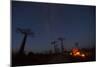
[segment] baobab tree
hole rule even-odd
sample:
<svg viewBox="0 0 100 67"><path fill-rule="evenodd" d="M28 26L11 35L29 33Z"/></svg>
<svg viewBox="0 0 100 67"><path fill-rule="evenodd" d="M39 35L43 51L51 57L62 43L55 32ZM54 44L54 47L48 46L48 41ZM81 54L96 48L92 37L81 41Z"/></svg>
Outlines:
<svg viewBox="0 0 100 67"><path fill-rule="evenodd" d="M54 46L55 53L57 53L57 43L56 45L57 41L53 41L52 40L51 45L55 45Z"/></svg>
<svg viewBox="0 0 100 67"><path fill-rule="evenodd" d="M57 39L61 41L61 50L63 54L64 51L64 47L63 42L65 39L61 37L60 37Z"/></svg>
<svg viewBox="0 0 100 67"><path fill-rule="evenodd" d="M32 29L25 29L17 28L17 32L18 32L24 35L21 45L20 50L19 48L19 53L22 54L24 53L25 44L28 36L31 35L35 34L30 30Z"/></svg>

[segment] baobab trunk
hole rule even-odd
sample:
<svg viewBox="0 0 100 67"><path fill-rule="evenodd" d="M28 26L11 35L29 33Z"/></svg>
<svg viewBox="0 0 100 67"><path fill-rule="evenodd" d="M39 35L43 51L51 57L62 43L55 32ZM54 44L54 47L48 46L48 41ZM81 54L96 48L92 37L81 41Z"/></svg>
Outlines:
<svg viewBox="0 0 100 67"><path fill-rule="evenodd" d="M27 37L27 34L25 34L23 40L20 48L19 53L23 54L24 53L24 49Z"/></svg>
<svg viewBox="0 0 100 67"><path fill-rule="evenodd" d="M59 51L57 47L57 44L54 44L54 47L55 53L58 53Z"/></svg>
<svg viewBox="0 0 100 67"><path fill-rule="evenodd" d="M63 44L64 38L60 37L57 39L60 40L61 44L61 52L64 53L64 48Z"/></svg>
<svg viewBox="0 0 100 67"><path fill-rule="evenodd" d="M63 54L64 52L64 50L63 41L61 41L61 48Z"/></svg>

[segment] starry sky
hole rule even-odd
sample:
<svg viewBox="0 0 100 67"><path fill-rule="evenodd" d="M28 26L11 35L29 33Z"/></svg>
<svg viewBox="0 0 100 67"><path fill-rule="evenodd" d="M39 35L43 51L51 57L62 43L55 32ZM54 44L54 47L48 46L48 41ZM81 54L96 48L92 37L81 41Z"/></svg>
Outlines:
<svg viewBox="0 0 100 67"><path fill-rule="evenodd" d="M39 52L44 52L49 50L53 50L53 45L51 45L51 42L55 40L56 40L59 48L60 48L60 43L58 39L59 37L63 37L65 39L64 42L64 47L68 50L69 50L74 47L75 47L75 43L78 42L80 48L91 48L95 46L95 37L96 25L95 12L96 7L95 6L77 5L61 4L57 4L51 3L53 4L48 3L30 2L12 1L12 28L12 49L16 51L18 51L21 44L23 38L23 34L16 32L16 29L19 28L25 29L30 28L31 30L31 31L35 33L34 36L28 36L25 47L25 51L28 52L28 51Z"/></svg>

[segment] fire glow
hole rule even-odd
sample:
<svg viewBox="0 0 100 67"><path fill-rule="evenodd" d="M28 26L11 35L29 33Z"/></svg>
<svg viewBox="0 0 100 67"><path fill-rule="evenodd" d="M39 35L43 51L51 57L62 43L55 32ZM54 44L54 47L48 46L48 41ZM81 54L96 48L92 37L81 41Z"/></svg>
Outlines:
<svg viewBox="0 0 100 67"><path fill-rule="evenodd" d="M80 52L82 51L77 48L73 48L71 52L70 51L70 55L76 57L80 57L85 58L86 57L84 53Z"/></svg>

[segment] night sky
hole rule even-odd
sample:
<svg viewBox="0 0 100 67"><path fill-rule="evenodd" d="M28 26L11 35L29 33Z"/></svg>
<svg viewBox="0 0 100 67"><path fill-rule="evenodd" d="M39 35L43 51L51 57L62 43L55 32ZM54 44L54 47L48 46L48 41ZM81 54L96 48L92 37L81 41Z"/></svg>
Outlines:
<svg viewBox="0 0 100 67"><path fill-rule="evenodd" d="M65 48L69 50L70 49L74 47L75 47L75 42L78 42L80 48L93 48L91 47L95 46L95 25L96 27L95 11L96 7L94 6L87 6L75 5L57 4L40 3L32 2L21 2L13 1L12 4L12 49L16 51L20 49L19 48L21 44L23 37L24 36L20 33L16 32L16 29L19 28L25 29L29 28L36 34L33 36L29 36L27 39L26 45L25 46L25 50L26 52L30 51L37 52L44 52L49 50L53 50L53 45L51 45L51 42L55 40L58 41L58 47L60 47L60 41L56 38L61 37L65 38L64 43Z"/></svg>

